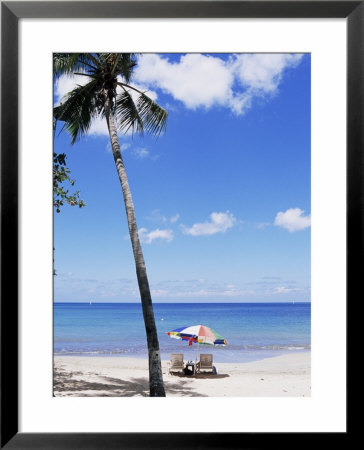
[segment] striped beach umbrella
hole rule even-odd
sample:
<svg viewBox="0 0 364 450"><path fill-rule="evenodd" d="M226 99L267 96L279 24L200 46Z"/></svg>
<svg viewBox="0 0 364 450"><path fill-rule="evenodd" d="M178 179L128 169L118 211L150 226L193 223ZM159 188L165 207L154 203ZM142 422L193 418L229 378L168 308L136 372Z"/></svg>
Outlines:
<svg viewBox="0 0 364 450"><path fill-rule="evenodd" d="M227 346L227 341L220 334L208 327L204 325L193 325L193 326L177 328L178 329L166 332L171 338L180 339L188 341L190 346L194 343L212 345L218 345Z"/></svg>

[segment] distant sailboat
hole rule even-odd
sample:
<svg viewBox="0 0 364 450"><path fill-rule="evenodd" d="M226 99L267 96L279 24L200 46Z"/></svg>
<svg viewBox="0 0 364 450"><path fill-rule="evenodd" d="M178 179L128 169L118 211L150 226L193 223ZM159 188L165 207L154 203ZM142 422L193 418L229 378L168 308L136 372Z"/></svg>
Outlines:
<svg viewBox="0 0 364 450"><path fill-rule="evenodd" d="M89 303L91 306L92 302L92 301L90 301Z"/></svg>

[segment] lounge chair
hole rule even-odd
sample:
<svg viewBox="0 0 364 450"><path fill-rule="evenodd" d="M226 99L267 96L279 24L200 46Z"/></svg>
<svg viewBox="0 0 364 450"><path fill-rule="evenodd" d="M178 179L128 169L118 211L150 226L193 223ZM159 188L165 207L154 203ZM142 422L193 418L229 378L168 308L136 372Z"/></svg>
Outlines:
<svg viewBox="0 0 364 450"><path fill-rule="evenodd" d="M201 361L197 362L196 372L199 373L202 371L206 372L216 373L216 370L212 363L213 363L213 355L211 354L200 354L200 360Z"/></svg>
<svg viewBox="0 0 364 450"><path fill-rule="evenodd" d="M183 358L184 360L184 355L182 354L171 354L171 357L169 362L168 363L168 373L173 372L184 372L184 367L185 369Z"/></svg>

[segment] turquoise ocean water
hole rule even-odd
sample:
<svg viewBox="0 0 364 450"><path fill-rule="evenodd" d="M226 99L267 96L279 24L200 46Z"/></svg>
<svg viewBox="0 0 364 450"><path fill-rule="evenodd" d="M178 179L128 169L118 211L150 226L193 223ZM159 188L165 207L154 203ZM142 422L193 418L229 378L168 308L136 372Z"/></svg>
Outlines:
<svg viewBox="0 0 364 450"><path fill-rule="evenodd" d="M189 347L187 342L170 338L166 332L180 327L201 324L206 325L220 333L228 342L227 347L217 347L200 345L200 352L213 353L215 362L246 362L279 355L285 353L309 351L311 347L311 303L154 303L154 310L162 359L169 359L171 352L184 353L186 359L195 359L196 346ZM141 305L134 303L54 303L54 355L107 356L147 357L147 346Z"/></svg>

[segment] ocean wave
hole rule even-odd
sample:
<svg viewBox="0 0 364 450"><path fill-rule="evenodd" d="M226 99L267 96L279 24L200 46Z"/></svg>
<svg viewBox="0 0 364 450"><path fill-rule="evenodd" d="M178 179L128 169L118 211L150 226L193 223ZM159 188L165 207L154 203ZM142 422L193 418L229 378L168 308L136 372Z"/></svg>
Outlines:
<svg viewBox="0 0 364 450"><path fill-rule="evenodd" d="M63 349L61 350L55 350L54 353L56 355L102 355L125 354L130 352L123 350L111 350L113 351L105 350L86 351L82 350L71 350Z"/></svg>
<svg viewBox="0 0 364 450"><path fill-rule="evenodd" d="M312 349L310 344L301 344L297 345L287 344L245 344L243 345L232 345L225 347L232 351L261 351L259 350L266 351L289 351L308 350ZM221 351L225 351L222 348Z"/></svg>

